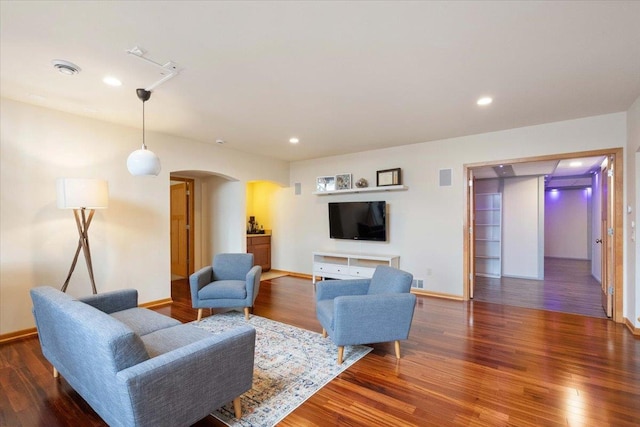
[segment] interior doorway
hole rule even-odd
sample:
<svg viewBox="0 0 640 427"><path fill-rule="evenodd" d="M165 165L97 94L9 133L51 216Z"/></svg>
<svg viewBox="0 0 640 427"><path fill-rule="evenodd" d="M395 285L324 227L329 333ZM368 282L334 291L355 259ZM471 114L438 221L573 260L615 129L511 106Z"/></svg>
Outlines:
<svg viewBox="0 0 640 427"><path fill-rule="evenodd" d="M194 179L171 176L170 181L170 228L171 280L186 279L194 270L194 190Z"/></svg>
<svg viewBox="0 0 640 427"><path fill-rule="evenodd" d="M588 271L584 281L595 280L591 275L589 261L574 263L570 266L553 260L544 259L545 267L549 267L553 273L547 274L546 269L543 281L524 281L520 279L498 278L487 279L476 275L476 245L474 217L475 213L474 202L474 171L487 167L499 168L503 165L524 164L531 162L542 162L594 156L606 156L612 169L611 174L603 173L608 180L608 210L603 203L604 210L608 213L608 218L602 217L608 223L602 225L607 241L606 246L609 250L603 250L603 275L602 279L603 299L608 299L611 317L617 322L622 322L622 148L587 152L571 153L554 156L544 156L491 163L465 165L465 173L468 178L465 222L465 275L467 282L465 289L465 299L474 298L477 284L486 285L488 280L496 281L505 280L515 287L521 286L524 290L522 296L523 306L537 302L538 306L532 308L546 308L561 311L565 300L573 299L576 303L582 298L587 300L587 291L578 297L570 295L569 282L555 283L559 276L561 282L569 276L573 281L578 275L570 272L575 269ZM514 295L494 294L492 302L515 305L510 299ZM544 293L545 288L548 292L551 286L565 286L557 296L552 292ZM601 299L596 295L592 300L599 303ZM600 293L600 286L596 283L596 292ZM531 294L537 288L541 289L539 293ZM593 305L585 311L594 309ZM485 292L480 298L487 297Z"/></svg>

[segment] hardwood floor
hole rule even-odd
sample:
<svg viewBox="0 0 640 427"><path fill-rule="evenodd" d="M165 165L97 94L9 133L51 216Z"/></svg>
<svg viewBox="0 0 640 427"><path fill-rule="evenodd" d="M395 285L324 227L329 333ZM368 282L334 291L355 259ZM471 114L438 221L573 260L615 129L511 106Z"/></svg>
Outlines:
<svg viewBox="0 0 640 427"><path fill-rule="evenodd" d="M474 301L481 301L507 305L570 313L602 318L607 318L601 304L601 285L591 274L591 262L587 260L581 260L546 257L545 262L544 280L532 280L503 277L499 278L476 277L476 283L474 295Z"/></svg>
<svg viewBox="0 0 640 427"><path fill-rule="evenodd" d="M640 342L624 326L605 319L475 301L465 302L419 296L409 339L402 343L403 359L396 360L392 343L373 344L374 350L328 384L282 421L281 426L616 426L638 426L640 421ZM37 339L27 339L0 346L0 426L104 426L103 422L66 383L51 376L51 367L42 356ZM313 288L309 279L281 277L262 282L254 314L315 331L321 330L315 316ZM186 281L173 282L174 304L159 310L184 322L194 320L197 312L190 307ZM196 424L200 426L221 426L221 422L209 417Z"/></svg>

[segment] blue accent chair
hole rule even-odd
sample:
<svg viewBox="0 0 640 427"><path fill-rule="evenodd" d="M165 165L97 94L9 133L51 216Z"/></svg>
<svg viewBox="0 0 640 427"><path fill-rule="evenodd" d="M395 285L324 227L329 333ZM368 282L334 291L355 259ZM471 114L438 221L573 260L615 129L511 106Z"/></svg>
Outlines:
<svg viewBox="0 0 640 427"><path fill-rule="evenodd" d="M323 328L323 337L329 335L338 348L338 364L342 364L345 345L354 345L394 341L396 357L400 358L400 340L407 340L416 302L416 296L410 292L413 275L407 272L387 266L378 266L371 279L333 280L321 281L316 284L316 309L317 317Z"/></svg>
<svg viewBox="0 0 640 427"><path fill-rule="evenodd" d="M201 321L203 308L244 308L245 318L249 320L249 308L252 307L259 291L262 268L258 265L254 265L254 255L249 253L222 253L214 256L212 265L203 268L192 274L189 279L193 307L198 309L198 321Z"/></svg>

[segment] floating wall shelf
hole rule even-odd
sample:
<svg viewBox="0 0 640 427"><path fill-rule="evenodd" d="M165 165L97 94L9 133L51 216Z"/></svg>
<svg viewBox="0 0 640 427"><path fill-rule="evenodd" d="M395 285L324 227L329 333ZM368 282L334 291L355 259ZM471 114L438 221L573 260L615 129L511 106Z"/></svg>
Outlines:
<svg viewBox="0 0 640 427"><path fill-rule="evenodd" d="M325 191L316 191L311 194L318 195L325 195L348 194L356 193L375 192L402 191L408 190L408 187L404 185L389 185L391 186L372 187L356 188L339 190Z"/></svg>

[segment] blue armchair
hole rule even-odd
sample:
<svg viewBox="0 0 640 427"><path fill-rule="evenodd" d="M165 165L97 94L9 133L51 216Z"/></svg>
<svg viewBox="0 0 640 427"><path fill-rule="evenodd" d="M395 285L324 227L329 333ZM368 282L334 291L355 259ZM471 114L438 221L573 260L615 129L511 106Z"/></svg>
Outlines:
<svg viewBox="0 0 640 427"><path fill-rule="evenodd" d="M321 281L316 284L316 307L317 317L323 328L323 336L329 335L338 348L338 364L342 364L345 345L355 345L371 343L395 341L396 358L400 358L400 340L407 340L411 324L417 296L410 293L413 277L410 273L387 266L377 266L372 279L335 280Z"/></svg>
<svg viewBox="0 0 640 427"><path fill-rule="evenodd" d="M249 308L252 307L259 291L261 271L261 266L254 266L254 255L249 253L226 253L214 255L212 266L207 266L192 274L189 279L193 307L198 309L198 321L201 321L203 308L233 308L244 307L245 319L249 320Z"/></svg>

